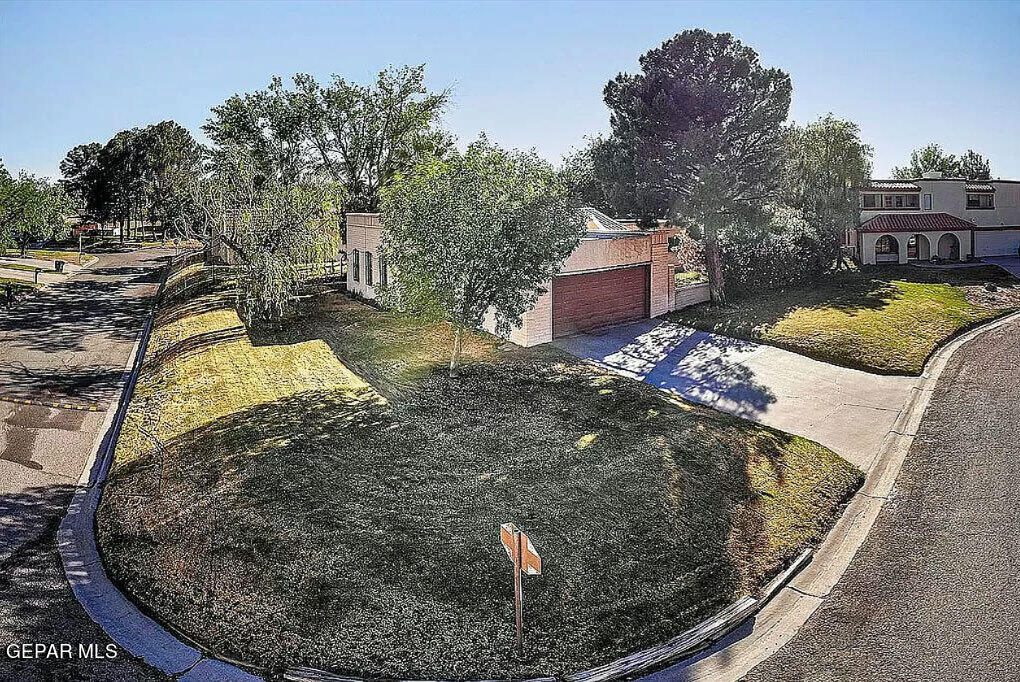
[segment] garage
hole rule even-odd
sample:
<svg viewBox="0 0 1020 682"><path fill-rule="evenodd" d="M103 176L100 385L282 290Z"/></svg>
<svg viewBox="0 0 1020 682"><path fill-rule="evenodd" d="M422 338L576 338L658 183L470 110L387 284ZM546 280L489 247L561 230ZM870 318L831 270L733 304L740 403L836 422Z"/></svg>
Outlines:
<svg viewBox="0 0 1020 682"><path fill-rule="evenodd" d="M611 325L645 318L649 316L649 268L647 264L600 271L558 276L552 281L552 337L556 338Z"/></svg>

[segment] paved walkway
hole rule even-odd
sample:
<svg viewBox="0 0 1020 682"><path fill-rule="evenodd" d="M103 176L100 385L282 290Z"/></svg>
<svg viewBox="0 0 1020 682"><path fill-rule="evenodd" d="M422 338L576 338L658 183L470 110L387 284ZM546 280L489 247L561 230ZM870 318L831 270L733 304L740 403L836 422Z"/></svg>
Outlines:
<svg viewBox="0 0 1020 682"><path fill-rule="evenodd" d="M0 314L0 643L42 642L97 643L102 649L110 640L92 625L64 580L55 544L55 531L101 437L108 407L114 402L137 336L158 283L158 269L170 251L146 250L105 254L95 266ZM78 659L67 662L39 661L13 662L0 654L0 679L88 679L96 668ZM117 664L102 664L103 679L149 679L149 671L122 652ZM93 406L97 411L15 403L10 400Z"/></svg>
<svg viewBox="0 0 1020 682"><path fill-rule="evenodd" d="M981 335L956 351L942 375L890 498L845 576L792 641L746 677L753 682L817 680L1020 680L1020 660L1016 652L1016 634L1020 625L1020 593L1017 588L1020 559L1020 517L1017 512L1020 467L1020 319Z"/></svg>
<svg viewBox="0 0 1020 682"><path fill-rule="evenodd" d="M1019 279L1020 277L1020 256L997 256L995 257L986 257L982 259L984 262L996 265L1010 272Z"/></svg>
<svg viewBox="0 0 1020 682"><path fill-rule="evenodd" d="M828 364L777 348L703 332L670 322L646 320L594 333L555 340L555 345L577 356L591 360L620 374L644 381L672 394L820 442L868 472L881 444L919 380L913 377L881 376Z"/></svg>

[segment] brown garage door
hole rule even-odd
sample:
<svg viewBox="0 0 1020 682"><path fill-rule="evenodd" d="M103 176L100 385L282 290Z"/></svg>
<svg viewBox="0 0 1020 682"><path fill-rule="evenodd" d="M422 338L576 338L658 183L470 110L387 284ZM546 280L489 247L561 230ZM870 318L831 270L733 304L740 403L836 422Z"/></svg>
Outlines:
<svg viewBox="0 0 1020 682"><path fill-rule="evenodd" d="M649 266L644 265L597 272L555 277L552 284L553 305L552 309L553 331L554 338L619 323L646 318L649 312Z"/></svg>

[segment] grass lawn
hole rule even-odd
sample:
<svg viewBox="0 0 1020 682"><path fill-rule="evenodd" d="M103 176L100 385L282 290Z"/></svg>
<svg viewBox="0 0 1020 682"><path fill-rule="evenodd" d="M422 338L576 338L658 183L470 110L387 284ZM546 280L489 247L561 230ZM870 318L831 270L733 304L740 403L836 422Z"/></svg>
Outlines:
<svg viewBox="0 0 1020 682"><path fill-rule="evenodd" d="M22 271L33 272L37 269L35 266L28 265L20 263L16 263L0 262L0 269L5 269ZM56 271L51 268L40 268L43 273L53 273Z"/></svg>
<svg viewBox="0 0 1020 682"><path fill-rule="evenodd" d="M26 257L41 260L63 260L69 263L78 264L78 250L69 251L38 249L29 249ZM21 258L21 253L20 249L7 249L5 257L10 258ZM92 256L84 251L82 257L82 264L87 263Z"/></svg>
<svg viewBox="0 0 1020 682"><path fill-rule="evenodd" d="M843 502L861 482L860 471L816 443L672 399L648 386L597 369L551 348L520 349L482 336L470 337L462 377L447 378L449 327L428 326L330 294L307 298L284 331L250 336L222 297L209 294L162 310L116 454L99 513L99 540L111 576L157 615L218 652L272 668L305 664L341 672L419 679L492 678L572 672L615 659L676 634L762 584L829 529ZM498 539L498 524L513 520L529 533L544 562L544 575L525 579L526 659L514 659L512 571Z"/></svg>
<svg viewBox="0 0 1020 682"><path fill-rule="evenodd" d="M703 273L696 271L677 271L674 276L676 286L681 286L703 282L708 280Z"/></svg>
<svg viewBox="0 0 1020 682"><path fill-rule="evenodd" d="M878 373L919 375L926 360L937 347L956 334L983 321L1020 308L1020 282L995 266L947 269L929 269L910 266L887 266L837 274L818 284L775 291L738 300L722 308L703 305L671 313L672 320L704 330L775 345L825 361ZM994 283L996 291L986 291L984 283Z"/></svg>

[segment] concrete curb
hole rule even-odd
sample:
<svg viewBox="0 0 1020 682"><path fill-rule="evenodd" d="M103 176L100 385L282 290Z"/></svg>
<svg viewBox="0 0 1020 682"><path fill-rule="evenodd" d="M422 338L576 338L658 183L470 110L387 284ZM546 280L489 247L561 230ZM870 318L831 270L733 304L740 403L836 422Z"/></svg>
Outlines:
<svg viewBox="0 0 1020 682"><path fill-rule="evenodd" d="M110 467L115 446L145 354L156 310L171 266L165 270L148 317L139 335L128 364L129 370L118 401L110 406L107 416L108 427L102 435L90 466L86 466L66 515L61 522L57 535L58 547L66 577L76 598L89 615L120 647L170 676L191 682L206 680L235 680L239 682L255 682L261 679L225 662L208 658L196 648L184 643L166 629L140 611L109 579L103 566L96 541L96 513L102 494L102 487Z"/></svg>
<svg viewBox="0 0 1020 682"><path fill-rule="evenodd" d="M883 506L893 491L896 479L912 444L940 377L953 353L977 336L1020 319L1020 311L996 319L960 335L936 351L927 363L918 383L885 438L866 482L850 501L843 514L814 553L813 560L756 615L748 632L723 640L713 651L694 660L682 662L646 678L654 681L682 678L686 682L739 680L789 642L828 596L844 574L859 549L864 543Z"/></svg>

